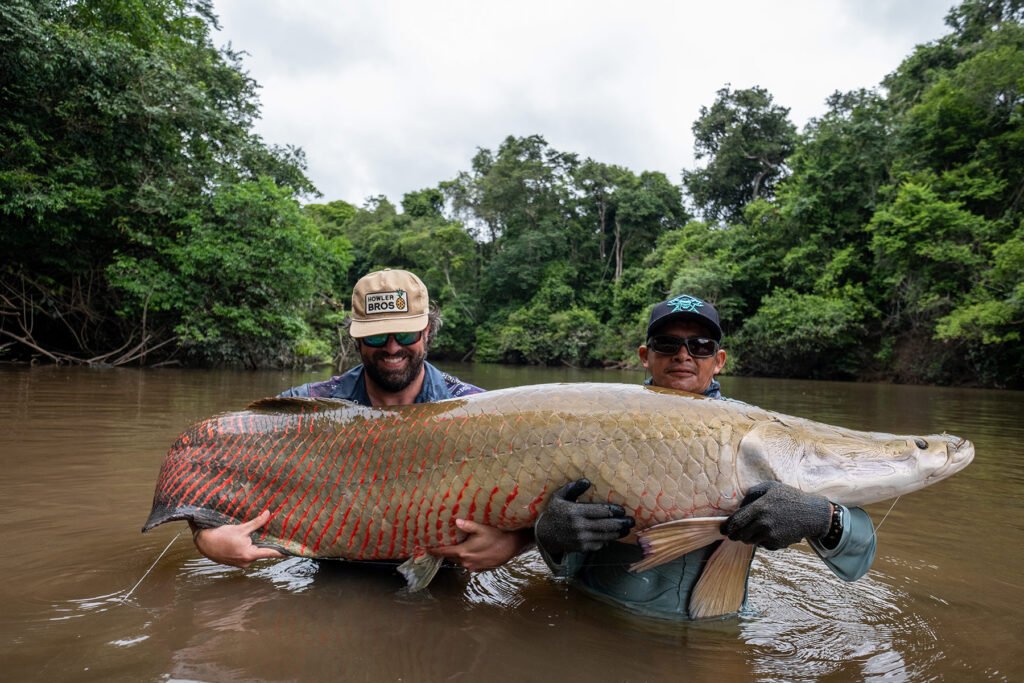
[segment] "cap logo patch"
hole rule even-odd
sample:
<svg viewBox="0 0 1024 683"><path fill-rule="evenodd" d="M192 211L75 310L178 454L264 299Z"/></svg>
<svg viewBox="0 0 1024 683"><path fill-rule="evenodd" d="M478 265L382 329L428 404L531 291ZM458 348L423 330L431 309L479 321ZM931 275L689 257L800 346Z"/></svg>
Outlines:
<svg viewBox="0 0 1024 683"><path fill-rule="evenodd" d="M393 291L369 293L365 295L365 311L367 315L389 313L404 312L408 312L408 296L404 290L397 290Z"/></svg>
<svg viewBox="0 0 1024 683"><path fill-rule="evenodd" d="M667 306L671 307L673 313L678 312L699 312L699 309L705 305L705 302L688 295L682 295L666 302Z"/></svg>

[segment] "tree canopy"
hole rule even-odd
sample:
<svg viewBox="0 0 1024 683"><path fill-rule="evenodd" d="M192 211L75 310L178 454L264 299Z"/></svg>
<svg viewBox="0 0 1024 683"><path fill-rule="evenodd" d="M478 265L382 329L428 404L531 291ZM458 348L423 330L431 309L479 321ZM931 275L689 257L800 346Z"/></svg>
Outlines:
<svg viewBox="0 0 1024 683"><path fill-rule="evenodd" d="M266 145L251 129L259 112L255 82L244 73L238 53L214 47L209 36L215 21L208 0L102 0L75 2L13 0L0 6L0 203L5 227L0 234L0 308L3 340L53 360L115 363L180 356L199 362L223 361L259 365L285 359L313 340L308 318L320 295L338 291L334 273L350 262L348 243L318 233L317 223L299 209L299 197L316 191L304 173L304 157L299 149Z"/></svg>
<svg viewBox="0 0 1024 683"><path fill-rule="evenodd" d="M0 357L77 362L239 363L254 366L328 362L344 338L340 324L352 285L364 273L383 267L409 268L423 277L447 321L431 353L483 361L580 365L632 364L653 303L683 291L712 300L721 312L732 372L795 377L872 379L1024 387L1024 215L1024 4L1016 0L968 0L949 11L947 34L916 48L875 88L833 93L822 114L797 131L786 107L762 87L720 89L692 125L698 167L683 170L680 183L660 172L631 169L553 148L541 134L506 138L493 149L481 147L457 176L405 193L399 205L377 196L358 206L335 198L316 204L301 149L267 144L251 131L260 106L238 54L210 42L216 19L205 0L13 0L0 7L0 251Z"/></svg>

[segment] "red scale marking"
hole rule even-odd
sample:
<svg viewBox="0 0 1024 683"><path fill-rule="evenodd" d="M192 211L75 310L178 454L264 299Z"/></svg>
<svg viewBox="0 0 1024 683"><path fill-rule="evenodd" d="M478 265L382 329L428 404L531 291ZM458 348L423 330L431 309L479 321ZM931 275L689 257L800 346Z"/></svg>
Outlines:
<svg viewBox="0 0 1024 683"><path fill-rule="evenodd" d="M186 484L190 484L187 489L179 493L175 492L182 505L187 506L193 505L194 501L194 496L198 495L216 480L218 476L223 476L227 470L221 470L218 475L211 478L207 478L202 468L196 467L187 474L189 475L182 478L180 488ZM197 493L196 489L202 485L202 487Z"/></svg>
<svg viewBox="0 0 1024 683"><path fill-rule="evenodd" d="M388 549L385 556L388 557L394 557L395 550L399 534L399 530L397 525L392 527ZM396 521L400 517L404 503L400 502L398 506L395 509L394 517Z"/></svg>
<svg viewBox="0 0 1024 683"><path fill-rule="evenodd" d="M512 491L510 493L506 498L499 514L499 523L507 523L510 521L506 514L509 507L512 502L518 495L518 484L515 484Z"/></svg>
<svg viewBox="0 0 1024 683"><path fill-rule="evenodd" d="M337 468L337 473L326 499L330 500L336 497L337 501L332 508L326 521L312 548L313 554L317 554L323 538L334 523L334 516L339 506L343 496L336 494L340 482L346 471L352 471L349 466L350 458L357 455L353 440L347 442L345 453ZM322 511L318 511L317 515L303 539L303 545L308 544L308 537L315 527L315 523ZM355 428L349 427L344 432L345 436L349 435Z"/></svg>
<svg viewBox="0 0 1024 683"><path fill-rule="evenodd" d="M457 518L460 509L464 494L470 484L472 477L472 473L465 481L459 492L452 510L452 517Z"/></svg>
<svg viewBox="0 0 1024 683"><path fill-rule="evenodd" d="M187 457L185 452L179 452L177 465L172 472L175 483L167 492L168 497L176 498L183 505L187 505L191 500L186 497L191 495L199 482L205 479L204 473L205 467L209 461L214 460L209 455L217 445L212 438L206 441L203 448L204 452L199 455L199 459Z"/></svg>
<svg viewBox="0 0 1024 683"><path fill-rule="evenodd" d="M310 459L309 456L317 442L323 439L327 435L323 431L311 440L306 451L302 456L302 461L308 460L304 476L299 481L306 480L315 482L315 478L308 476L311 470L314 462L319 462L314 474L319 472L325 463L325 459L316 457ZM298 531L299 527L298 521L286 539L285 538L288 526L292 516L301 506L310 491L309 487L301 493L282 523L281 528L281 538L289 542L293 541L295 535ZM288 495L287 499L294 495L299 487L298 483ZM304 518L305 514L301 516Z"/></svg>
<svg viewBox="0 0 1024 683"><path fill-rule="evenodd" d="M356 473L359 469L359 459L363 459L363 473L360 478L362 481L365 477L365 472L368 468L372 453L365 450L366 441L370 438L371 434L369 431L366 437L360 445L359 451L357 455L357 460L348 480L346 482L345 488L348 489ZM331 542L331 545L336 544L344 531L348 519L353 509L353 505L351 502L349 506L345 511L340 525ZM353 538L359 526L359 522L357 517L355 526L349 538L347 547L350 548L352 543ZM355 496L352 496L352 500L354 504Z"/></svg>
<svg viewBox="0 0 1024 683"><path fill-rule="evenodd" d="M356 517L354 526L346 544L346 548L351 549L366 514L366 506L373 491L373 486L365 487L364 505L357 505L356 500L357 496L353 496L353 501L348 510L350 511L354 508L360 510L360 515ZM365 465L359 480L359 485L365 485L371 462L375 464L374 473L379 466L381 458L371 450L366 456L365 461ZM379 440L380 434L383 430L383 426L374 437L370 446L376 446ZM367 529L369 529L369 520L367 520ZM348 511L346 511L346 519L348 516ZM338 531L340 536L341 530Z"/></svg>
<svg viewBox="0 0 1024 683"><path fill-rule="evenodd" d="M260 500L264 493L260 485L266 477L266 473L272 468L278 459L279 444L289 437L285 430L277 430L276 438L261 451L264 455L262 464L264 473L260 479L246 489L245 494L233 502L225 511L228 515L236 518L241 517L247 520L252 517L248 513L242 516L241 512L250 510L253 506L249 501L252 495L256 494L256 500ZM261 458L254 456L248 457L245 464L245 481L252 483L259 470ZM250 454L256 453L256 448L250 449Z"/></svg>
<svg viewBox="0 0 1024 683"><path fill-rule="evenodd" d="M367 559L377 559L383 557L380 553L381 546L383 545L384 529L387 527L386 523L382 522L378 531L377 540L374 547L375 549L375 554L368 558L365 554L366 541L369 540L370 534L366 534L366 540L363 547L360 551L361 556ZM389 502L382 512L382 518L386 520L391 507ZM393 531L391 535L393 540L394 535Z"/></svg>
<svg viewBox="0 0 1024 683"><path fill-rule="evenodd" d="M539 514L539 507L546 497L547 486L545 486L537 496L529 503L528 507L531 517L531 521L536 520Z"/></svg>
<svg viewBox="0 0 1024 683"><path fill-rule="evenodd" d="M410 493L409 503L406 507L406 514L403 523L403 529L401 547L404 550L408 548L409 534L409 523L411 516L413 505L417 498L418 489L418 485L415 485Z"/></svg>
<svg viewBox="0 0 1024 683"><path fill-rule="evenodd" d="M386 483L388 479L387 475L391 468L400 438L402 429L400 422L396 427L389 430L391 449L385 462L383 458L377 458L377 464L372 477L373 487L369 487L367 494L367 501L373 492L373 488L376 488L377 496L372 508L363 507L366 515L371 509L380 509L381 501L387 487ZM378 540L374 548L378 556L382 542L384 530L387 525L387 511L390 507L390 499L378 522L380 527L378 533ZM366 557L365 553L371 537L368 520L367 529L363 543L358 552L360 557ZM383 475L379 476L381 461L384 461ZM382 480L381 484L377 485L378 479Z"/></svg>
<svg viewBox="0 0 1024 683"><path fill-rule="evenodd" d="M440 457L441 445L434 437L440 427L438 421L434 420L424 424L424 427L430 425L430 435L423 453L423 460L420 464L419 470L416 474L416 486L422 493L416 504L416 512L412 515L413 523L413 534L412 543L419 547L421 542L425 542L428 531L428 522L429 508L425 515L422 507L428 503L426 492L422 492L423 477L430 468L426 464L433 460L435 468L437 461ZM430 446L435 446L435 453L431 454ZM402 542L408 544L409 540Z"/></svg>
<svg viewBox="0 0 1024 683"><path fill-rule="evenodd" d="M362 521L361 517L357 516L355 519L352 531L350 535L347 543L346 548L351 549L354 539L360 528Z"/></svg>
<svg viewBox="0 0 1024 683"><path fill-rule="evenodd" d="M262 420L266 426L261 426L251 440L255 442L247 450L245 464L245 480L251 484L247 489L244 495L233 502L225 511L229 516L250 519L248 511L254 506L248 501L255 494L257 500L261 499L264 493L259 484L266 478L267 474L274 466L279 456L280 444L289 437L286 429L274 430L274 425L267 420ZM263 475L253 484L255 478L259 472L262 465ZM271 443L265 443L273 437ZM262 434L258 432L267 432Z"/></svg>
<svg viewBox="0 0 1024 683"><path fill-rule="evenodd" d="M441 533L431 533L431 526L436 530L440 528L442 524L440 515L444 508L442 505L435 508L434 501L441 492L436 492L426 513L423 517L423 527L420 529L423 533L423 541L426 542L432 536L436 538L441 543L443 540ZM444 440L437 445L434 461L434 470L441 468L441 467L447 451L444 447ZM455 424L454 420L450 419L443 419L444 426L443 431L444 438L446 438L450 430ZM437 516L431 525L431 517L436 512ZM446 465L451 462L451 455L448 455ZM449 492L445 492L445 498Z"/></svg>
<svg viewBox="0 0 1024 683"><path fill-rule="evenodd" d="M388 557L394 557L395 549L398 544L399 532L398 521L404 506L405 514L401 526L401 548L405 549L408 536L408 525L410 514L417 488L414 486L408 497L408 502L399 504L395 511L395 525L392 531L390 544L388 552ZM418 461L418 438L411 438L412 447L407 456L403 453L408 461L408 465L405 469L405 474L411 474L414 466ZM425 420L423 423L413 422L410 428L411 434L418 434L426 424ZM400 458L397 468L398 472L404 469ZM396 472L396 479L400 473Z"/></svg>
<svg viewBox="0 0 1024 683"><path fill-rule="evenodd" d="M357 447L355 438L348 452L352 457L351 465L346 459L345 467L339 471L339 476L348 470L348 478L337 497L337 501L332 509L327 524L325 524L314 545L314 552L318 552L328 531L333 528L335 515L345 497L343 492L348 489L355 474L359 467L359 459L363 454L363 449L370 435L369 429L364 434ZM339 523L338 529L333 538L331 545L336 543L344 528L348 517L351 511L351 505L345 511ZM355 431L355 426L351 429Z"/></svg>
<svg viewBox="0 0 1024 683"><path fill-rule="evenodd" d="M166 490L165 494L169 499L180 498L180 490L188 485L195 470L199 469L199 465L207 460L206 453L215 446L211 437L205 441L197 450L194 456L182 450L175 454L175 465L168 470L169 481L176 482L173 486Z"/></svg>
<svg viewBox="0 0 1024 683"><path fill-rule="evenodd" d="M307 550L307 539L320 515L324 510L326 506L318 506L317 504L320 500L331 479L330 473L331 467L328 467L328 476L321 478L322 482L300 519L296 523L297 528L303 526L306 530L301 541L300 553L305 554ZM335 434L331 442L325 446L321 458L322 466L329 464L333 467L337 461L335 447L343 432L339 430ZM307 515L315 509L316 513L310 523L306 523Z"/></svg>
<svg viewBox="0 0 1024 683"><path fill-rule="evenodd" d="M425 531L425 524L421 529L420 520L423 519L421 513L423 506L427 499L425 495L421 494L417 503L416 511L412 518L413 524L411 541L418 546L418 541L421 532ZM421 485L425 470L425 466L417 472L416 487L418 490ZM425 456L429 456L429 448L425 454Z"/></svg>
<svg viewBox="0 0 1024 683"><path fill-rule="evenodd" d="M244 455L247 455L250 449L245 448L246 442L252 438L234 437L238 441L237 447L233 452L229 450L226 462L219 463L220 471L216 476L211 478L208 485L204 490L217 481L219 477L224 477L224 481L218 486L210 491L202 501L198 503L198 507L207 507L209 502L228 484L234 480L231 474L234 470L234 462ZM222 503L220 506L226 513L228 505L227 501ZM201 490L195 493L196 500L204 492ZM235 497L233 493L232 499Z"/></svg>
<svg viewBox="0 0 1024 683"><path fill-rule="evenodd" d="M291 444L291 450L278 469L277 473L269 484L271 496L262 507L271 510L272 516L276 517L285 510L290 493L285 495L279 506L275 504L277 497L283 494L288 483L304 461L305 453L300 456L298 462L292 465L290 470L285 471L294 457L300 453L301 448L306 442L300 435L301 431L298 427L301 422L302 415L299 413L295 422L294 437L299 437L299 441ZM261 538L266 538L269 534L270 526L268 525L261 534ZM250 509L247 514L247 518L256 512ZM275 488L279 479L282 480L280 486ZM307 445L306 454L309 450L311 444Z"/></svg>
<svg viewBox="0 0 1024 683"><path fill-rule="evenodd" d="M494 525L491 521L492 502L495 495L499 494L499 487L495 486L492 490L484 509L483 516L483 523L487 525L494 526Z"/></svg>
<svg viewBox="0 0 1024 683"><path fill-rule="evenodd" d="M267 464L263 475L256 483L252 490L269 496L259 508L271 510L272 515L276 515L278 511L274 509L274 501L281 490L275 488L277 481L281 478L281 474L297 451L293 447L287 454L282 462L278 465L280 454L276 454L273 460ZM248 503L250 496L246 496L241 502L238 508L244 519L250 519L253 515L252 504ZM269 483L265 483L272 470L274 474Z"/></svg>
<svg viewBox="0 0 1024 683"><path fill-rule="evenodd" d="M337 456L332 459L332 465L335 469L334 482L330 484L324 499L324 505L316 509L316 513L306 526L306 531L302 539L302 548L309 548L309 534L316 528L316 523L326 511L332 500L344 473L344 464L352 450L347 449L339 464ZM334 520L334 511L339 505L336 503L332 508L324 527L317 537L317 541L323 537L325 532ZM314 556L319 549L319 545L314 545L310 549ZM335 443L342 436L343 432L339 431L335 439ZM332 477L328 476L324 485L326 489Z"/></svg>
<svg viewBox="0 0 1024 683"><path fill-rule="evenodd" d="M417 449L418 422L410 422L402 429L409 434L400 447L397 438L393 452L393 469L390 461L386 471L389 489L388 502L388 510L393 509L388 527L390 531L388 535L388 550L384 557L393 557L399 534L399 523L402 513L403 507L406 507L404 495L404 486L399 486L406 468L405 459L415 460Z"/></svg>

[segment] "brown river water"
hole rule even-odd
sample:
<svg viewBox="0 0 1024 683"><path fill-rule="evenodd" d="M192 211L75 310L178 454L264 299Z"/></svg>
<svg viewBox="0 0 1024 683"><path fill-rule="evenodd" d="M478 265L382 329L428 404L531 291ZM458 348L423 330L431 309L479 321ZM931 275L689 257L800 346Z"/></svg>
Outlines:
<svg viewBox="0 0 1024 683"><path fill-rule="evenodd" d="M0 543L0 680L9 681L877 681L1024 681L1024 393L883 385L723 378L726 395L774 410L859 429L919 434L947 431L975 441L977 458L964 472L927 489L868 509L878 528L878 555L870 574L852 585L834 578L805 544L755 556L748 609L742 616L706 623L665 623L623 613L550 578L536 551L529 551L501 569L472 575L444 568L426 591L409 595L391 566L319 563L297 558L259 563L247 571L218 566L197 554L184 523L168 524L142 535L160 462L171 443L190 423L328 373L0 368ZM639 382L639 373L438 364L466 380L490 388L556 381Z"/></svg>

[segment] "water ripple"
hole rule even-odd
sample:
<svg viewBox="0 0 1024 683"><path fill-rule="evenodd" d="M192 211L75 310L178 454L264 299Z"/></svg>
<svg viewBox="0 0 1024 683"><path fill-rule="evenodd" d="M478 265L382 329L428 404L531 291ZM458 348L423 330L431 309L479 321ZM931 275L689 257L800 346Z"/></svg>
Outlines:
<svg viewBox="0 0 1024 683"><path fill-rule="evenodd" d="M926 675L945 656L937 644L935 629L927 620L902 608L909 600L905 592L876 578L871 574L854 583L846 583L823 571L820 560L812 554L793 549L779 553L762 552L758 555L752 575L747 619L742 620L742 637L758 652L754 666L760 680L814 680L830 676L840 676L863 680L927 680Z"/></svg>
<svg viewBox="0 0 1024 683"><path fill-rule="evenodd" d="M529 585L547 575L548 571L539 553L534 550L522 554L503 566L489 571L472 573L461 597L467 605L489 605L509 610L516 608L523 603L525 590Z"/></svg>

